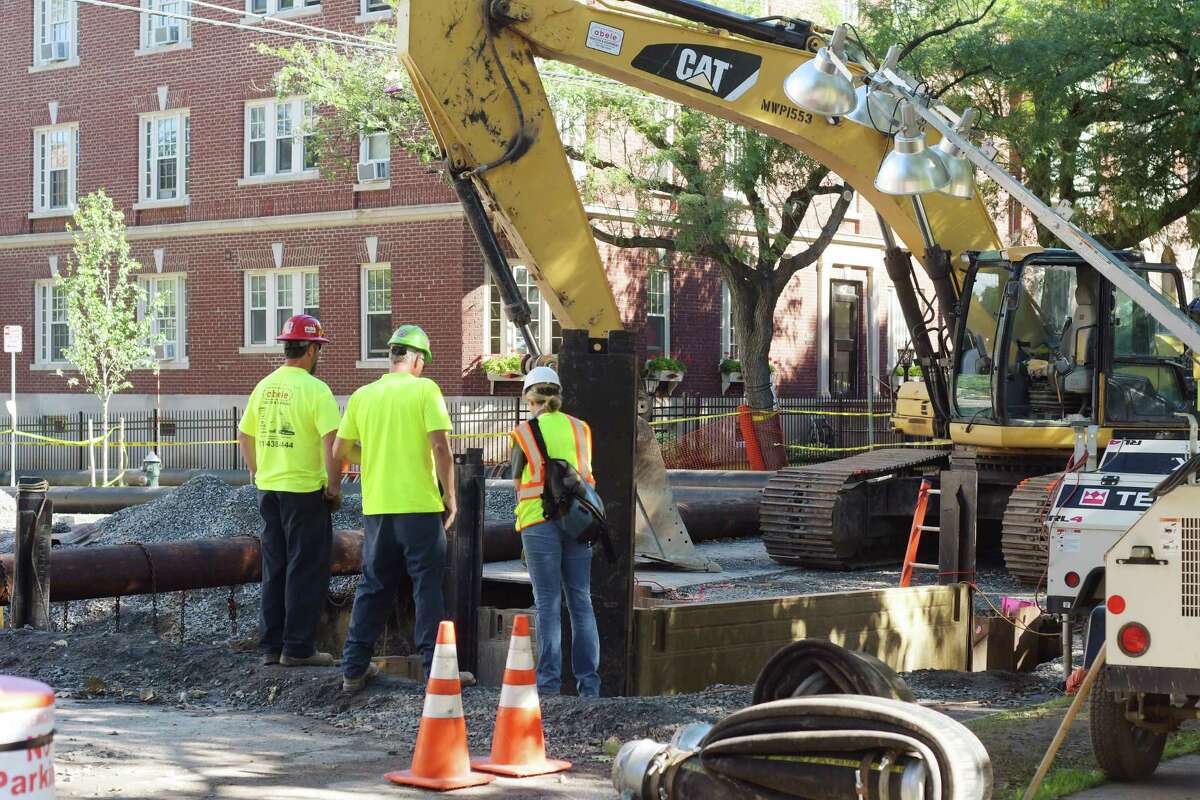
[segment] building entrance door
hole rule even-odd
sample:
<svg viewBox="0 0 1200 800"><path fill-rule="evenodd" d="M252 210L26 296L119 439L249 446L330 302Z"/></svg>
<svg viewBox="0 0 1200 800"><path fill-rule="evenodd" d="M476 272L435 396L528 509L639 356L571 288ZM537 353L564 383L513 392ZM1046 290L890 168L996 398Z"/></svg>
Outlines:
<svg viewBox="0 0 1200 800"><path fill-rule="evenodd" d="M831 395L857 396L860 390L860 372L862 340L862 285L861 281L833 280L831 284L829 321L831 350L829 362L829 384Z"/></svg>

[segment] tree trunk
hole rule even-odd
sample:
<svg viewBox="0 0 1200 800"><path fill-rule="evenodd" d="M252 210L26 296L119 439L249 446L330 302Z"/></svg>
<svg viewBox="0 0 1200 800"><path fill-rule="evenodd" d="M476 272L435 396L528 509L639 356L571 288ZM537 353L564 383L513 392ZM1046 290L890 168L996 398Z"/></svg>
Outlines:
<svg viewBox="0 0 1200 800"><path fill-rule="evenodd" d="M769 356L774 333L774 313L777 297L772 289L743 281L730 281L732 313L742 370L746 402L752 409L767 410L774 408L775 398L772 388Z"/></svg>
<svg viewBox="0 0 1200 800"><path fill-rule="evenodd" d="M109 407L109 400L105 398L102 402L102 416L101 425L102 439L101 444L102 466L102 485L107 485L108 481L109 451L108 441L109 429L108 413Z"/></svg>

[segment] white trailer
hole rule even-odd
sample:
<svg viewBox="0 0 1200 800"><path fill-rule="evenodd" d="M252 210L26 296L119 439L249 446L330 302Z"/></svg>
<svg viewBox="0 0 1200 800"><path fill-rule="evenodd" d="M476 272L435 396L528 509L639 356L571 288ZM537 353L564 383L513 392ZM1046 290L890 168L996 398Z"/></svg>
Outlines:
<svg viewBox="0 0 1200 800"><path fill-rule="evenodd" d="M1152 493L1152 504L1106 554L1106 607L1105 624L1106 663L1089 699L1092 746L1101 768L1112 779L1130 781L1147 778L1159 764L1167 736L1186 721L1200 719L1200 482L1200 456L1194 456Z"/></svg>

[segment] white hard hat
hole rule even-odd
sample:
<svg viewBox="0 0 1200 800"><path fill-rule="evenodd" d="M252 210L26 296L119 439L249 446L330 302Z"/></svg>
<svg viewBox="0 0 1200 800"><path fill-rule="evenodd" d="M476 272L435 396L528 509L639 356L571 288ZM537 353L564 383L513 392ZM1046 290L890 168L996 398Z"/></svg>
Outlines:
<svg viewBox="0 0 1200 800"><path fill-rule="evenodd" d="M524 379L522 392L528 391L532 387L541 384L549 384L561 388L561 383L557 372L552 368L548 366L538 366L529 371Z"/></svg>

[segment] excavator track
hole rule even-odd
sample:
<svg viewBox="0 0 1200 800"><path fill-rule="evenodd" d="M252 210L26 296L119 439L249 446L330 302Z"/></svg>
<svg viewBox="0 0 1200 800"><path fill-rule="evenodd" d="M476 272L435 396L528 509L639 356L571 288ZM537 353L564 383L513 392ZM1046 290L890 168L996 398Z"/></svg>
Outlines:
<svg viewBox="0 0 1200 800"><path fill-rule="evenodd" d="M771 559L783 564L840 570L861 568L895 562L891 552L899 542L893 526L869 524L872 503L867 491L886 492L885 484L898 478L941 469L947 461L947 451L933 449L895 448L878 450L835 461L779 470L764 489L760 507L760 525L764 544ZM910 516L916 489L906 508Z"/></svg>
<svg viewBox="0 0 1200 800"><path fill-rule="evenodd" d="M1053 494L1062 478L1062 471L1028 478L1022 481L1014 488L1006 506L1003 517L1001 543L1004 559L1008 572L1023 583L1035 585L1043 581L1048 563L1048 534L1044 523L1045 517L1051 506Z"/></svg>

